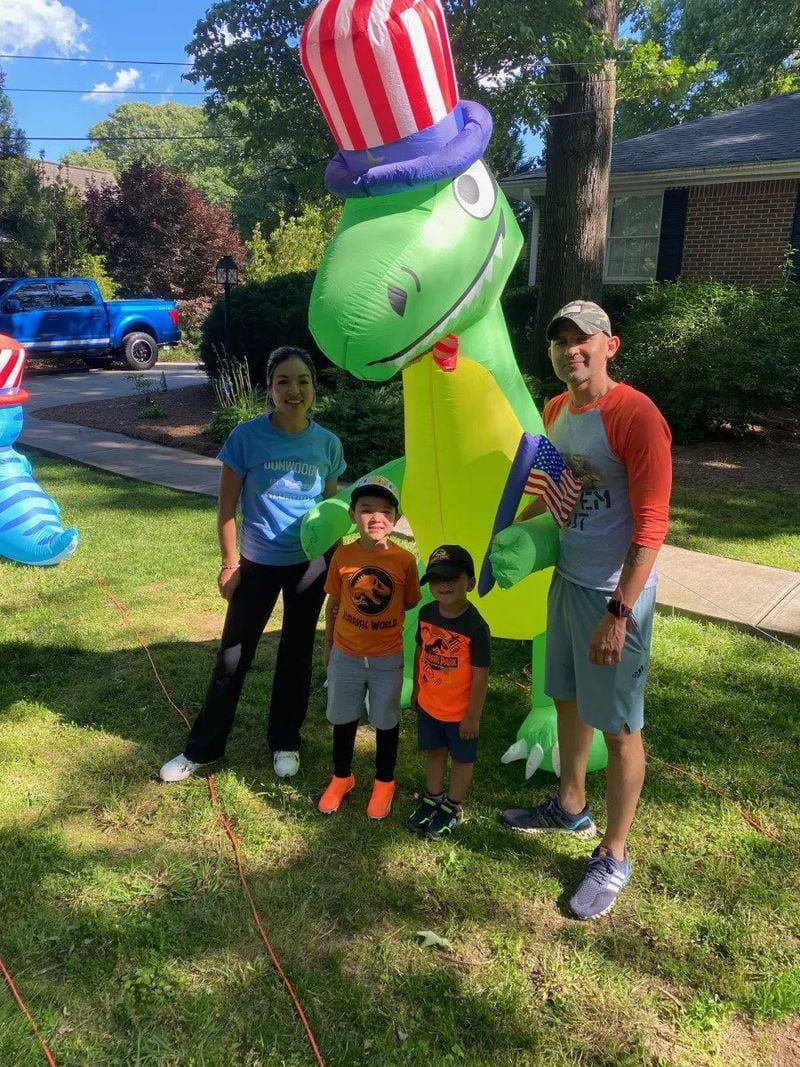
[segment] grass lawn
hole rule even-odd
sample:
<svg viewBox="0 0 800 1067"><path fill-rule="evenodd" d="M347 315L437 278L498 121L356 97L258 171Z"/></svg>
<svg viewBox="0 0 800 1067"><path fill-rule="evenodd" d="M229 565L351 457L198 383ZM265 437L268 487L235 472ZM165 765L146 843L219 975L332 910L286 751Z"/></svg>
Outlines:
<svg viewBox="0 0 800 1067"><path fill-rule="evenodd" d="M404 723L395 810L385 823L370 824L363 813L370 779L370 737L359 736L355 792L339 816L324 820L314 808L331 763L321 670L318 664L300 775L291 783L276 782L263 748L263 715L275 646L274 628L267 634L245 692L226 761L215 771L220 798L239 835L255 901L330 1065L677 1065L771 1063L773 1047L795 1039L800 1008L800 862L796 854L750 829L728 802L671 772L660 760L676 762L713 782L787 842L800 840L797 794L800 766L796 653L732 630L677 618L657 618L646 737L652 760L632 844L634 880L609 917L589 926L566 918L563 894L581 872L586 842L528 839L501 829L498 811L543 796L554 780L540 772L526 787L521 764L498 763L527 708L520 684L528 652L523 644L498 641L469 818L456 841L439 846L410 837L403 824L420 777L410 717ZM203 779L167 788L152 777L160 762L180 750L185 729L166 702L134 637L99 592L92 575L102 575L145 636L173 698L192 715L198 708L220 628L222 603L215 594L216 555L211 502L35 456L35 471L83 535L77 555L53 571L0 564L4 603L0 623L0 952L62 1067L149 1065L305 1065L313 1062L304 1033L253 927L224 834L214 816ZM24 1018L0 982L0 1064L23 1067L43 1062ZM452 942L451 952L420 946L418 930L432 930ZM604 776L593 775L589 795L597 813L604 811Z"/></svg>
<svg viewBox="0 0 800 1067"><path fill-rule="evenodd" d="M792 570L800 570L800 527L797 522L800 511L800 492L748 488L738 491L700 487L674 486L672 495L668 543L691 550Z"/></svg>

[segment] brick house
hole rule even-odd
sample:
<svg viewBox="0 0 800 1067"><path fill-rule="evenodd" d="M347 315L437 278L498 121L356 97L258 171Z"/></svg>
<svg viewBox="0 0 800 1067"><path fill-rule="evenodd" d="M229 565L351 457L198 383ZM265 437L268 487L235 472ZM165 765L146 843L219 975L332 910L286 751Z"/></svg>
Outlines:
<svg viewBox="0 0 800 1067"><path fill-rule="evenodd" d="M613 148L605 279L609 284L676 279L722 281L758 287L779 281L788 248L800 249L800 92L776 96L751 105L616 143ZM535 284L540 223L546 180L544 167L508 177L499 183L509 197L532 205L527 245L530 285ZM800 256L795 256L793 278L800 281Z"/></svg>

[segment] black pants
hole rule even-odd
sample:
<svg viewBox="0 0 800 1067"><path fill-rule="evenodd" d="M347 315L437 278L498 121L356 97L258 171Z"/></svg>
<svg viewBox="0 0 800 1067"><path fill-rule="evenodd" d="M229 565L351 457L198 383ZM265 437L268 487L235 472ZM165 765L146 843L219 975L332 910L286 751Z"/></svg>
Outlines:
<svg viewBox="0 0 800 1067"><path fill-rule="evenodd" d="M323 601L327 561L321 557L316 560L288 566L273 566L257 564L241 558L240 583L228 607L220 647L203 706L192 727L184 751L188 758L197 762L210 762L223 756L234 718L245 676L251 665L260 639L268 623L279 593L283 593L283 621L274 672L267 728L267 742L272 751L297 750L300 745L300 730L307 713L315 631Z"/></svg>

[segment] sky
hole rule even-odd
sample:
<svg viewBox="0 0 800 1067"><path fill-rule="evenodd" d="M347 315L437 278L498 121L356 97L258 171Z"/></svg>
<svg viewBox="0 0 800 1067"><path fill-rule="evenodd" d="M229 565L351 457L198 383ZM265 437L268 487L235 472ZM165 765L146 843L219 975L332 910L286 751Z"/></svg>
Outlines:
<svg viewBox="0 0 800 1067"><path fill-rule="evenodd" d="M65 151L87 147L88 128L103 118L121 101L202 103L202 95L172 96L170 91L197 91L197 87L180 80L187 67L145 65L144 61L189 62L184 50L209 3L199 0L0 0L0 54L52 56L84 60L77 62L0 58L0 65L6 74L6 91L13 104L16 118L29 140L29 154L35 158L43 149L45 158L56 162ZM75 89L79 93L23 92L19 89ZM94 94L91 90L125 88L126 95ZM87 63L86 59L125 60L120 63ZM66 141L48 140L57 137L72 138Z"/></svg>
<svg viewBox="0 0 800 1067"><path fill-rule="evenodd" d="M185 47L192 38L195 25L211 4L205 0L37 0L0 0L0 55L15 58L0 58L0 66L6 73L5 89L13 105L17 121L29 140L29 155L57 162L65 152L88 147L88 129L123 101L203 103L197 87L180 79L189 68ZM541 149L539 138L528 138L525 146L530 154ZM63 56L59 61L26 59L20 56ZM156 62L183 63L187 66L149 65ZM67 93L38 90L80 90ZM125 95L111 92L116 89L126 90ZM119 62L87 62L94 59Z"/></svg>

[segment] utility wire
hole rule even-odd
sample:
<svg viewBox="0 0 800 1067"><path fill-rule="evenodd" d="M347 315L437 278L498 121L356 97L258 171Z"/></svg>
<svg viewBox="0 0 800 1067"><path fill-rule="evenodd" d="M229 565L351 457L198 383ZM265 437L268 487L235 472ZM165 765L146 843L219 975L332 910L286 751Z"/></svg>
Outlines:
<svg viewBox="0 0 800 1067"><path fill-rule="evenodd" d="M46 93L69 94L102 95L168 96L202 96L206 95L203 90L187 91L166 90L156 91L123 90L111 89L78 89L56 88L22 88L5 86L3 92L8 93Z"/></svg>

